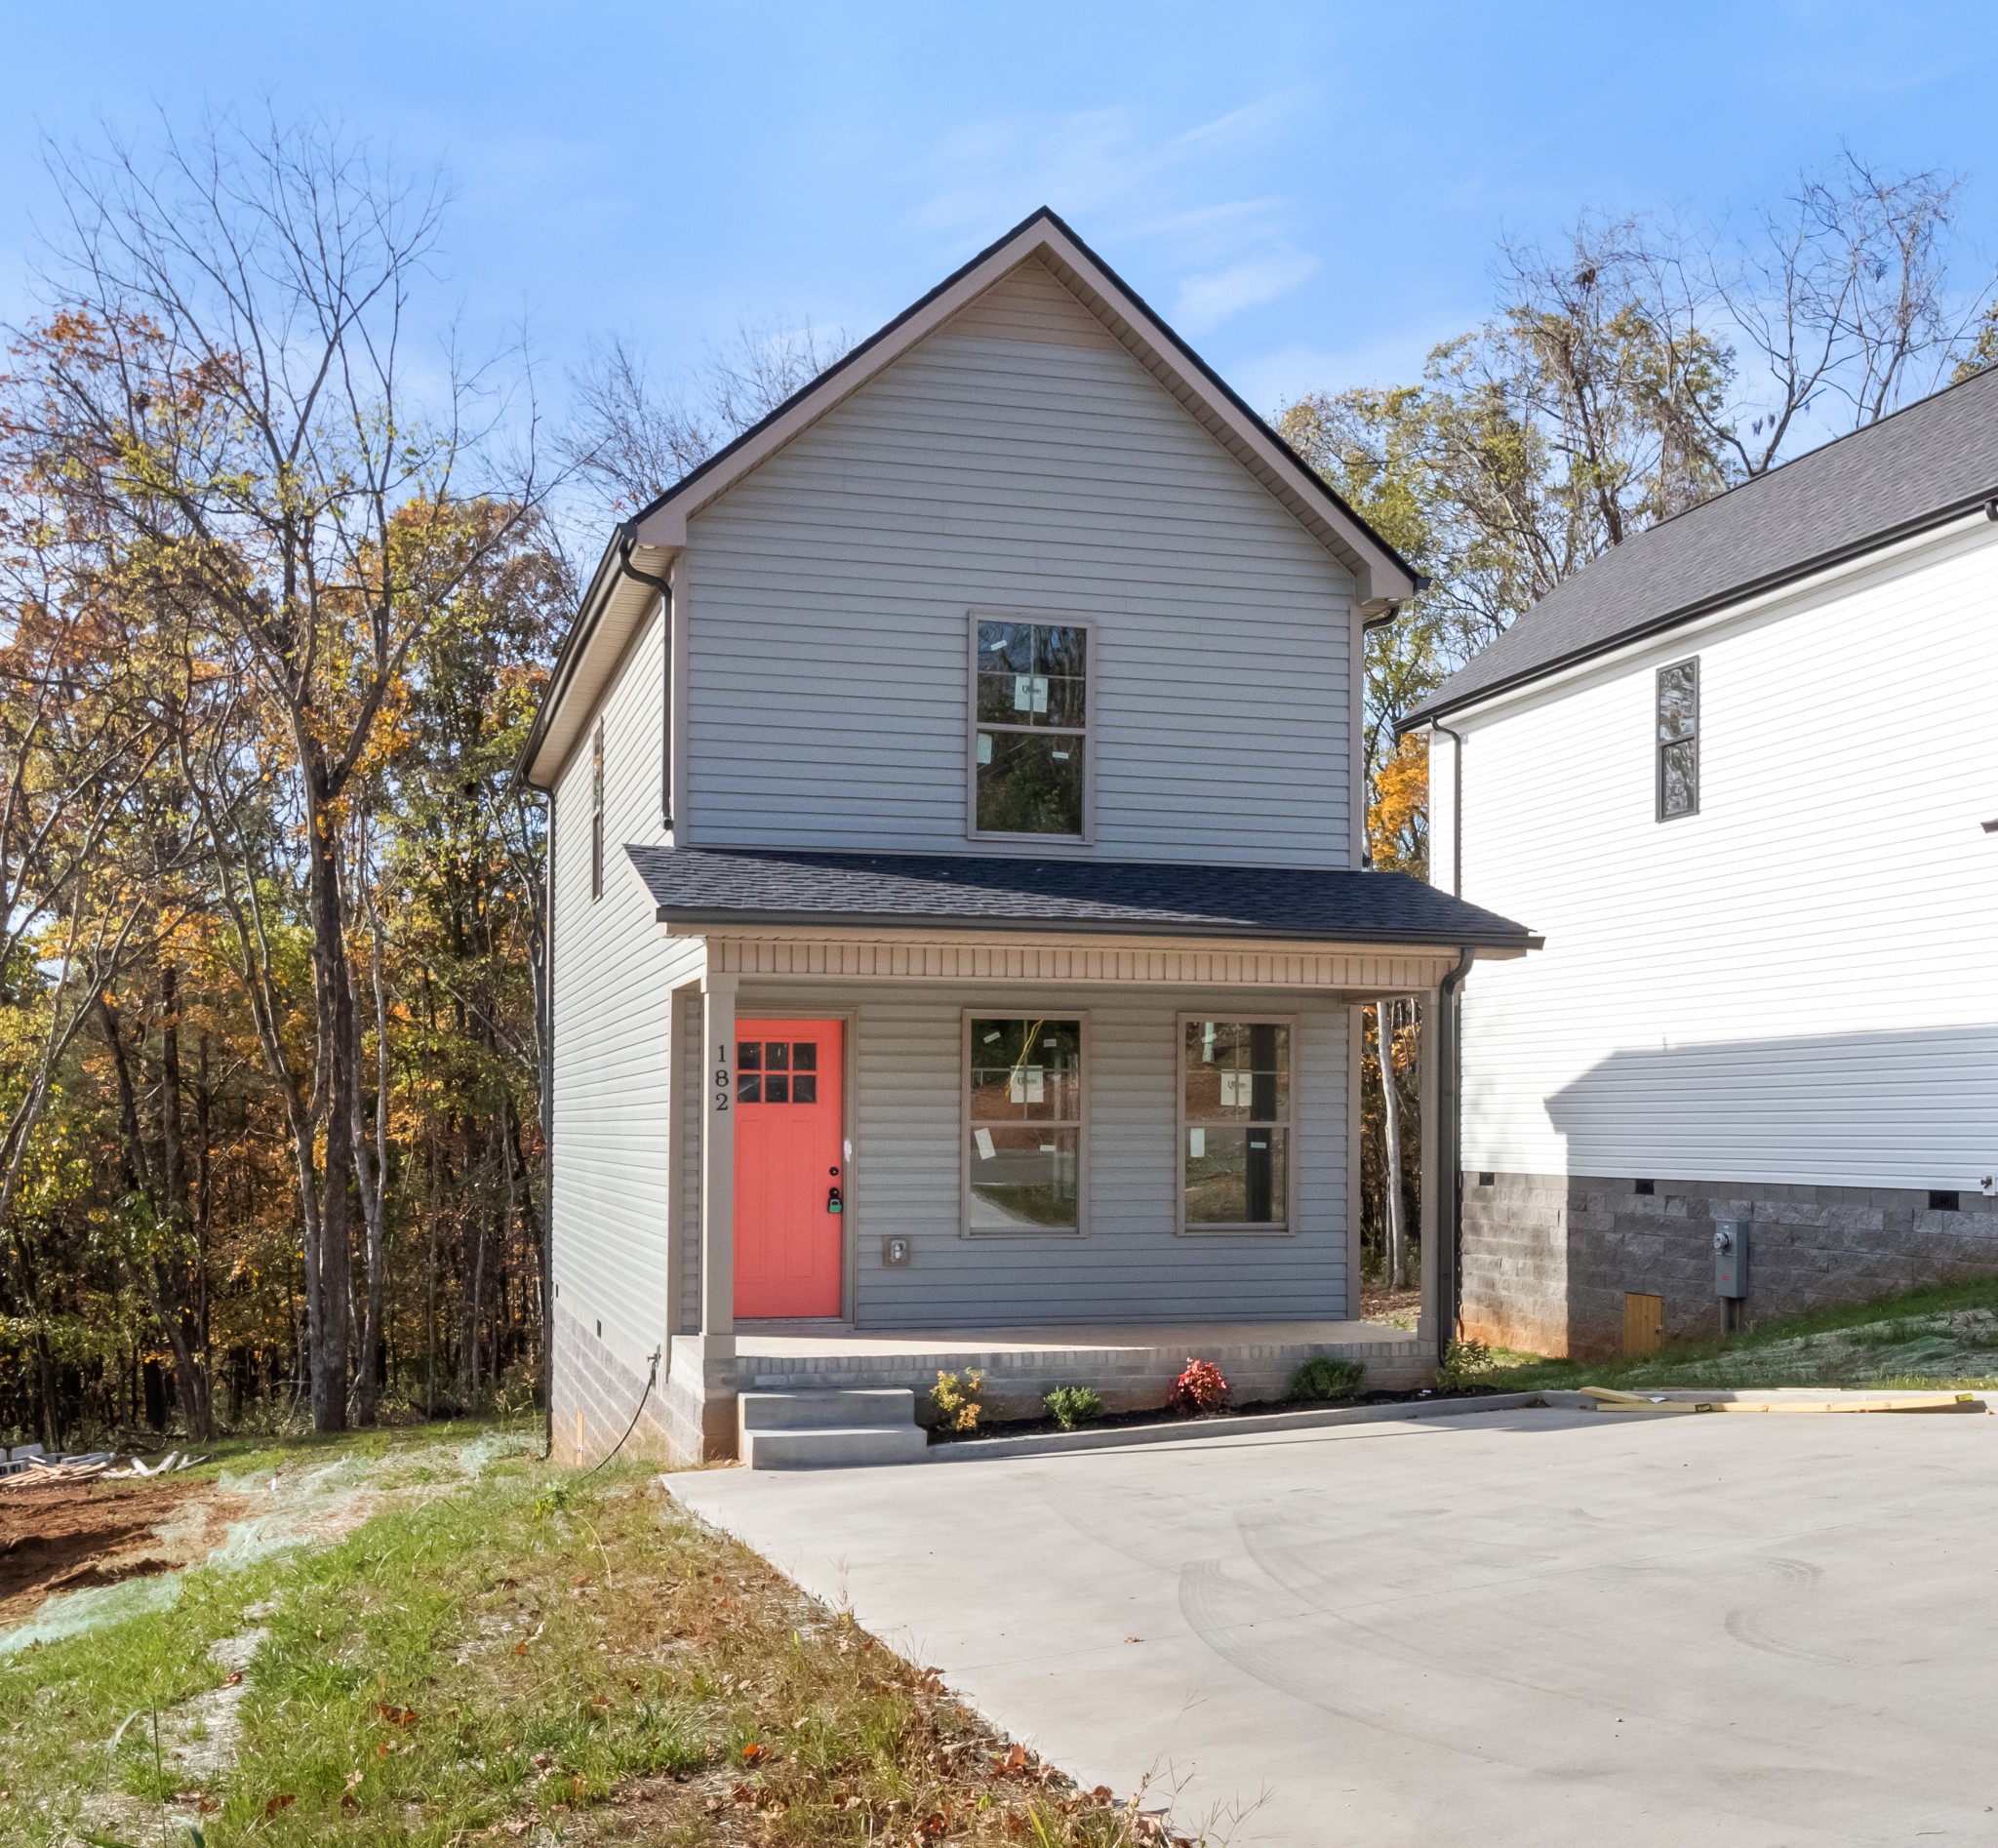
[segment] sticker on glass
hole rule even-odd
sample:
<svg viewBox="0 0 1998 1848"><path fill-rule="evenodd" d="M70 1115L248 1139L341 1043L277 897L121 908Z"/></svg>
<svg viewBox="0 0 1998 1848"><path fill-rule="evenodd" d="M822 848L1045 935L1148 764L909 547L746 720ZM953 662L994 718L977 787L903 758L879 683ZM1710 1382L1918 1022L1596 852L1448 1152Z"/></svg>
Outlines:
<svg viewBox="0 0 1998 1848"><path fill-rule="evenodd" d="M975 1142L981 1159L989 1160L994 1158L996 1152L992 1134L988 1129L980 1128L975 1131Z"/></svg>

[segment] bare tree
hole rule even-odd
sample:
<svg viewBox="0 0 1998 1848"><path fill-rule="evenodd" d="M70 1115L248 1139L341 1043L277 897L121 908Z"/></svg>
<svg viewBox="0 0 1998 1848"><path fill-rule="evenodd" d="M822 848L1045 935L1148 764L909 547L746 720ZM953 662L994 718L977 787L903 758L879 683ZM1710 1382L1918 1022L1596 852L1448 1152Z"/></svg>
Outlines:
<svg viewBox="0 0 1998 1848"><path fill-rule="evenodd" d="M1812 414L1836 409L1807 431L1812 442L1863 426L1940 385L1969 351L1990 294L1990 278L1966 291L1951 283L1951 237L1962 178L1930 170L1891 173L1849 151L1827 174L1804 174L1782 205L1760 213L1755 233L1742 239L1709 231L1693 237L1645 225L1643 260L1653 276L1652 304L1660 324L1679 331L1700 326L1745 360L1722 403L1698 406L1707 438L1727 460L1731 478L1751 478L1786 460Z"/></svg>
<svg viewBox="0 0 1998 1848"><path fill-rule="evenodd" d="M250 127L223 116L184 139L166 127L154 153L114 142L100 152L49 155L67 216L48 276L51 314L24 341L61 414L95 515L117 534L124 570L180 623L191 652L241 682L248 739L180 740L177 755L208 832L265 1064L285 1102L302 1216L306 1323L314 1424L323 1430L345 1426L351 1339L351 1225L360 1045L352 950L355 903L341 864L341 822L372 774L380 739L420 642L460 582L509 536L508 525L464 510L491 482L501 422L512 411L489 370L467 370L452 351L413 360L407 332L440 221L440 189L407 184L362 146L318 121ZM310 1029L302 1062L288 1035L288 976L262 897L274 879L299 892L310 927ZM519 421L530 441L501 503L526 520L538 498L531 405ZM289 814L264 821L279 787Z"/></svg>
<svg viewBox="0 0 1998 1848"><path fill-rule="evenodd" d="M578 475L604 494L614 511L628 513L656 499L722 446L776 409L839 358L851 344L843 333L821 334L811 322L777 321L739 327L732 343L707 358L678 389L661 381L647 358L621 334L592 345L582 366L572 378L572 422L562 442L565 457Z"/></svg>

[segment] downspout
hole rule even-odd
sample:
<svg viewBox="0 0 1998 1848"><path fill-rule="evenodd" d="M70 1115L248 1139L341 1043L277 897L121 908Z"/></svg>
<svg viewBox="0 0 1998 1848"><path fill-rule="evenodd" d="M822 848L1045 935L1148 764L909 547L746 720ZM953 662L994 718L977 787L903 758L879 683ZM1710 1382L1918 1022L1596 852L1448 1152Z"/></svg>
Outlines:
<svg viewBox="0 0 1998 1848"><path fill-rule="evenodd" d="M1439 1032L1437 1122L1440 1178L1443 1193L1437 1218L1444 1234L1444 1263L1440 1265L1436 1358L1441 1365L1459 1330L1462 1237L1461 1092L1461 986L1476 956L1472 947L1462 947L1457 967L1439 983L1436 1025Z"/></svg>
<svg viewBox="0 0 1998 1848"><path fill-rule="evenodd" d="M1454 775L1453 803L1453 868L1452 897L1462 898L1463 812L1462 791L1464 740L1459 733L1432 718L1427 723L1431 729L1451 738L1454 745L1453 759Z"/></svg>
<svg viewBox="0 0 1998 1848"><path fill-rule="evenodd" d="M638 569L630 560L637 542L635 526L627 522L619 528L621 542L618 563L620 575L658 591L662 603L662 745L660 802L662 826L673 827L671 775L673 743L672 658L671 625L673 601L670 582Z"/></svg>
<svg viewBox="0 0 1998 1848"><path fill-rule="evenodd" d="M542 1136L543 1173L541 1281L544 1353L543 1360L544 1443L540 1462L552 1456L555 1339L553 1260L554 1195L553 1078L554 1072L554 936L556 882L556 796L552 789L545 792L547 820L541 953L543 961L540 1001L543 1012L540 1036L540 1123Z"/></svg>

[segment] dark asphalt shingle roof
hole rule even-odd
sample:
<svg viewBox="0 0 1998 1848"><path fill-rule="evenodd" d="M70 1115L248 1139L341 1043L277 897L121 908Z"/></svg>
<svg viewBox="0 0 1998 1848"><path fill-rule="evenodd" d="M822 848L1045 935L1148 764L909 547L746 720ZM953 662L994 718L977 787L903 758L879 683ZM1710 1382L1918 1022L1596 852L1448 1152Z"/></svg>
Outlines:
<svg viewBox="0 0 1998 1848"><path fill-rule="evenodd" d="M721 850L626 845L626 852L667 922L802 922L1057 928L1194 936L1268 936L1289 939L1527 947L1538 943L1526 928L1399 873L966 855L879 854L796 850Z"/></svg>
<svg viewBox="0 0 1998 1848"><path fill-rule="evenodd" d="M1403 730L1486 695L1858 553L1975 506L1998 491L1998 370L1976 376L1711 500L1622 543L1551 591L1403 721Z"/></svg>

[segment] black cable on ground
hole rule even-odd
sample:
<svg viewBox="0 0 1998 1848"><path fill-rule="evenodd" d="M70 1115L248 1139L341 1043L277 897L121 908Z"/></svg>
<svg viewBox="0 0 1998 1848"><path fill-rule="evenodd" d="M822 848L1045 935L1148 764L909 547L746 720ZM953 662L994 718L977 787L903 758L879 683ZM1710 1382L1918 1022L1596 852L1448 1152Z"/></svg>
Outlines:
<svg viewBox="0 0 1998 1848"><path fill-rule="evenodd" d="M585 1472L585 1476L595 1473L609 1463L621 1449L632 1433L656 1382L662 1350L656 1348L651 1358L648 1379L629 1425L616 1446Z"/></svg>

